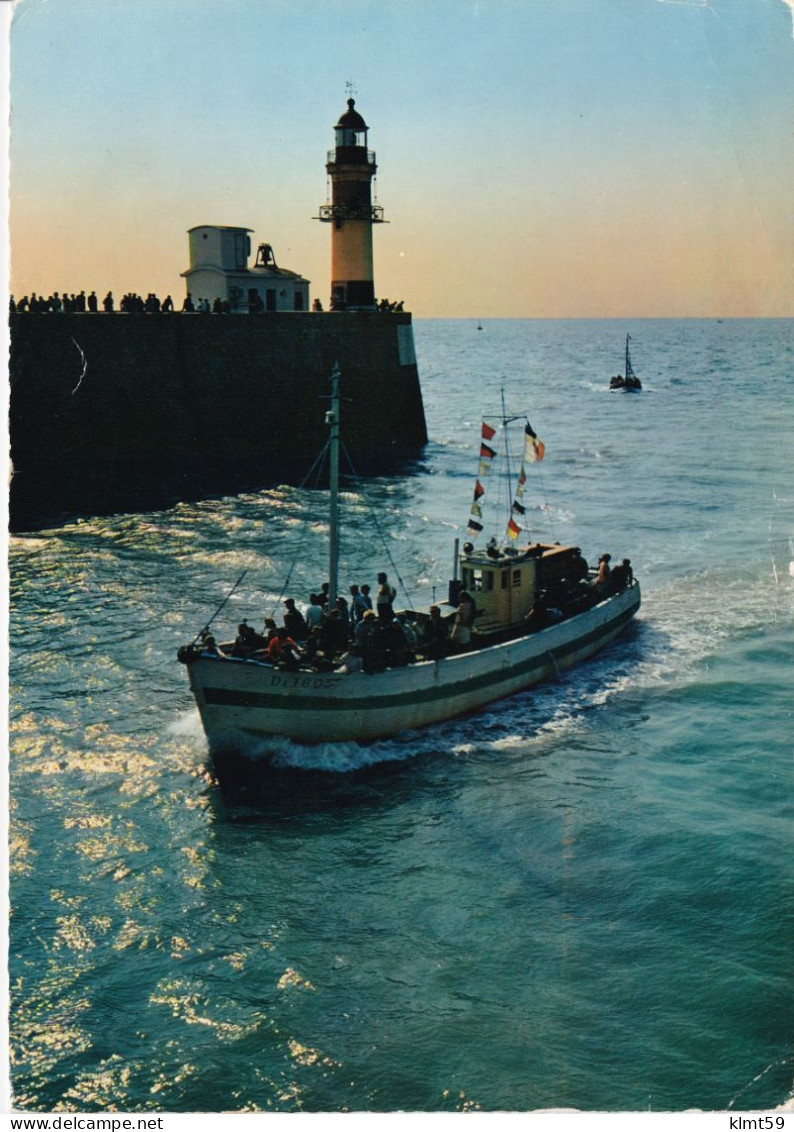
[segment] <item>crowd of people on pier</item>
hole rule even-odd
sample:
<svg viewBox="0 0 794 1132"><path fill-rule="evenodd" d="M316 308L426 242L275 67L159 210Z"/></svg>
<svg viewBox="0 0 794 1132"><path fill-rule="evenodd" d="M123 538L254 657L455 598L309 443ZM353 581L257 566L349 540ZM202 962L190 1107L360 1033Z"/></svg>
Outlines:
<svg viewBox="0 0 794 1132"><path fill-rule="evenodd" d="M79 293L55 292L46 297L33 292L16 300L12 294L9 301L10 314L19 313L100 313L116 313L116 300L110 290L101 301L94 290L86 294L82 289ZM119 313L167 314L174 313L178 310L170 294L162 300L154 293L148 293L145 298L136 292L127 292L118 302ZM233 308L228 300L217 297L212 300L205 298L195 299L189 291L182 302L179 313L229 314L241 308ZM260 296L252 295L242 308L253 314L265 312L265 306ZM378 311L403 311L403 304L381 300L377 307ZM322 312L323 308L319 299L315 299L312 309L317 312Z"/></svg>
<svg viewBox="0 0 794 1132"><path fill-rule="evenodd" d="M37 313L41 314L78 313L100 313L112 313L116 312L116 301L112 292L108 291L101 302L94 290L87 294L84 290L78 293L56 292L46 297L32 293L17 300L11 294L9 302L10 313ZM118 313L166 314L174 313L176 309L173 298L170 294L161 300L153 291L144 297L136 292L126 292L118 302ZM181 313L232 313L231 303L217 298L213 302L204 298L194 301L189 292L181 304Z"/></svg>

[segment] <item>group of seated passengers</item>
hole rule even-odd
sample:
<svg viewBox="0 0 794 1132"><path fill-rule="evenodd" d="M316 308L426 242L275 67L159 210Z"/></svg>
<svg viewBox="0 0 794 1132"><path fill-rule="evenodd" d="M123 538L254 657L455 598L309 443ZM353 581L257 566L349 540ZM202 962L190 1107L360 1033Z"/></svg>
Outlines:
<svg viewBox="0 0 794 1132"><path fill-rule="evenodd" d="M536 631L565 618L585 611L607 597L620 592L633 583L633 572L629 558L612 568L610 567L611 555L605 554L599 557L595 579L587 581L587 575L572 577L568 575L552 584L537 595L526 618L531 631Z"/></svg>
<svg viewBox="0 0 794 1132"><path fill-rule="evenodd" d="M438 605L431 606L428 615L415 614L415 621L379 605L378 612L367 610L351 632L339 609L335 608L326 614L318 625L311 626L296 607L293 599L287 599L283 626L278 627L273 619L266 619L262 633L258 633L244 621L238 625L237 637L231 647L221 648L212 636L205 636L202 648L217 655L264 660L286 670L308 669L312 671L377 672L387 668L404 666L420 659L437 659L450 653L467 648L470 642L470 628L474 618L474 602L464 590L460 596L457 611L445 620Z"/></svg>
<svg viewBox="0 0 794 1132"><path fill-rule="evenodd" d="M633 584L633 572L629 558L624 560L613 568L610 567L611 555L604 554L599 558L598 567L594 587L600 598L619 592Z"/></svg>
<svg viewBox="0 0 794 1132"><path fill-rule="evenodd" d="M459 590L455 613L443 619L439 605L431 605L428 615L417 614L414 621L393 611L393 588L388 586L386 575L379 575L379 597L388 593L389 601L377 601L376 611L364 608L363 614L357 618L358 586L351 586L353 617L344 598L338 596L335 608L327 610L327 583L322 594L313 594L305 617L291 598L285 600L284 626L278 627L273 619L266 619L261 635L245 622L238 625L238 634L231 648L224 653L211 635L204 636L203 646L207 651L239 658L263 659L281 668L375 672L425 659L434 660L469 648L476 612L474 598L465 590ZM629 558L610 568L611 554L602 554L593 583L587 581L587 564L578 551L574 562L584 568L573 570L574 577L564 577L537 595L526 617L528 628L533 632L583 611L632 584L633 574ZM370 588L363 586L366 599Z"/></svg>

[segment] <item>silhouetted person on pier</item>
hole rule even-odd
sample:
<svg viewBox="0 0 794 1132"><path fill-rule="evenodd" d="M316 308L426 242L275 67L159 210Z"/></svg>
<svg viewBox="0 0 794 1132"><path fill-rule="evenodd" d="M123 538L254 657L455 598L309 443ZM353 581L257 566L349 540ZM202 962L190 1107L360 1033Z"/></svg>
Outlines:
<svg viewBox="0 0 794 1132"><path fill-rule="evenodd" d="M88 309L90 313L96 313L98 308L98 302L97 297L95 291L92 290L87 299L87 303Z"/></svg>
<svg viewBox="0 0 794 1132"><path fill-rule="evenodd" d="M109 291L106 295L103 301L103 308L106 313L112 313L114 310L114 299L112 294L113 293Z"/></svg>
<svg viewBox="0 0 794 1132"><path fill-rule="evenodd" d="M183 302L182 311L185 312L191 313L195 312L195 307L193 302L192 297L190 292L188 292L184 301Z"/></svg>

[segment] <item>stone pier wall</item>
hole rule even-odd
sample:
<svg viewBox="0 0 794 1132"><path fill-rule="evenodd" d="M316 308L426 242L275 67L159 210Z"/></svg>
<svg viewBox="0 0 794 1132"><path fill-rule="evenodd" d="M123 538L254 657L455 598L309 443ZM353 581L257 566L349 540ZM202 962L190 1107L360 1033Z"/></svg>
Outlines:
<svg viewBox="0 0 794 1132"><path fill-rule="evenodd" d="M325 421L332 365L338 360L342 374L343 436L358 472L392 471L419 454L427 437L409 313L392 312L336 312L245 315L153 314L16 314L11 316L10 429L13 474L10 492L11 529L35 529L70 514L92 514L166 506L175 501L301 480L328 437Z"/></svg>

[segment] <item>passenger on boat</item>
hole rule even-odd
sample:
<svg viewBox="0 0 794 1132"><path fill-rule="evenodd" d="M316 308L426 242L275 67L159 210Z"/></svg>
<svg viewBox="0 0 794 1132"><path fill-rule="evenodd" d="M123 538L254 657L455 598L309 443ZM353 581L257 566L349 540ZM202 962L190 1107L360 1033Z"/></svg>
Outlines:
<svg viewBox="0 0 794 1132"><path fill-rule="evenodd" d="M409 645L408 637L403 625L395 616L390 622L384 622L380 627L380 631L376 637L382 653L382 660L385 667L398 667L408 665L415 657Z"/></svg>
<svg viewBox="0 0 794 1132"><path fill-rule="evenodd" d="M495 559L501 557L496 539L493 536L488 542L486 548L486 553L489 558L493 558Z"/></svg>
<svg viewBox="0 0 794 1132"><path fill-rule="evenodd" d="M540 599L536 599L532 604L526 619L529 628L531 632L535 632L547 627L550 622L544 606Z"/></svg>
<svg viewBox="0 0 794 1132"><path fill-rule="evenodd" d="M321 605L325 611L328 603L330 588L330 583L324 582L321 586L318 596L320 600Z"/></svg>
<svg viewBox="0 0 794 1132"><path fill-rule="evenodd" d="M215 637L211 635L208 635L203 638L202 645L203 650L213 655L225 657L226 655L217 644Z"/></svg>
<svg viewBox="0 0 794 1132"><path fill-rule="evenodd" d="M358 585L353 584L348 588L351 596L350 609L353 625L357 625L363 617L365 612L371 607L371 601L367 605L367 600L360 591Z"/></svg>
<svg viewBox="0 0 794 1132"><path fill-rule="evenodd" d="M599 593L606 593L609 585L610 571L609 563L611 559L611 555L607 554L603 554L599 559L598 569L595 581L595 585Z"/></svg>
<svg viewBox="0 0 794 1132"><path fill-rule="evenodd" d="M429 618L424 622L420 643L422 654L428 659L439 659L446 654L448 646L448 632L446 623L442 619L439 605L431 605L429 611Z"/></svg>
<svg viewBox="0 0 794 1132"><path fill-rule="evenodd" d="M357 626L359 622L364 615L367 608L361 598L361 592L354 582L348 589L350 596L350 619L353 624L353 629Z"/></svg>
<svg viewBox="0 0 794 1132"><path fill-rule="evenodd" d="M388 583L387 573L378 573L378 579L379 588L376 597L376 603L378 616L381 621L388 622L392 620L393 616L393 602L396 597L396 589Z"/></svg>
<svg viewBox="0 0 794 1132"><path fill-rule="evenodd" d="M232 650L232 656L239 657L246 657L256 650L265 648L267 643L266 640L244 621L238 625L238 632Z"/></svg>
<svg viewBox="0 0 794 1132"><path fill-rule="evenodd" d="M275 621L271 618L266 618L264 622L263 635L265 638L267 647L272 639L277 635L277 626Z"/></svg>
<svg viewBox="0 0 794 1132"><path fill-rule="evenodd" d="M340 659L340 664L336 671L342 674L351 674L361 672L363 668L363 661L356 645L351 645L348 651Z"/></svg>
<svg viewBox="0 0 794 1132"><path fill-rule="evenodd" d="M394 618L394 622L399 624L406 639L409 650L413 653L416 649L417 645L417 635L414 627L408 618L403 614L399 614L395 613Z"/></svg>
<svg viewBox="0 0 794 1132"><path fill-rule="evenodd" d="M371 673L382 671L385 666L381 641L381 635L382 625L372 610L368 610L356 629L355 638L355 644L360 652L364 672Z"/></svg>
<svg viewBox="0 0 794 1132"><path fill-rule="evenodd" d="M339 609L334 609L326 616L321 627L322 650L331 658L338 653L342 653L346 651L348 643L347 629L340 613Z"/></svg>
<svg viewBox="0 0 794 1132"><path fill-rule="evenodd" d="M305 616L308 631L321 626L323 619L323 606L321 598L315 593L310 594L310 603Z"/></svg>
<svg viewBox="0 0 794 1132"><path fill-rule="evenodd" d="M287 598L284 603L286 608L283 620L286 629L289 635L297 642L305 640L308 635L308 630L306 621L303 615L297 608L293 598Z"/></svg>
<svg viewBox="0 0 794 1132"><path fill-rule="evenodd" d="M348 640L350 636L350 610L346 599L341 595L336 598L336 609L344 626L345 634L345 639Z"/></svg>
<svg viewBox="0 0 794 1132"><path fill-rule="evenodd" d="M355 628L354 637L354 641L359 650L363 649L363 643L367 636L371 631L376 618L374 611L368 609L365 613L361 621Z"/></svg>
<svg viewBox="0 0 794 1132"><path fill-rule="evenodd" d="M366 610L372 610L373 608L372 598L370 597L371 587L367 584L363 584L360 588L361 596L363 600Z"/></svg>
<svg viewBox="0 0 794 1132"><path fill-rule="evenodd" d="M624 589L632 583L633 579L633 572L629 559L625 559L612 570L610 580L610 587L612 592L617 593Z"/></svg>
<svg viewBox="0 0 794 1132"><path fill-rule="evenodd" d="M454 619L450 640L456 646L462 649L467 648L471 642L471 631L473 627L476 610L474 601L468 591L462 589L458 595L458 606Z"/></svg>
<svg viewBox="0 0 794 1132"><path fill-rule="evenodd" d="M303 647L303 664L315 671L330 671L333 666L323 650L322 629L317 627L312 629L308 638Z"/></svg>
<svg viewBox="0 0 794 1132"><path fill-rule="evenodd" d="M300 662L301 656L296 643L288 634L286 628L282 627L277 629L277 635L270 641L267 651L268 659L275 665L286 668L296 668Z"/></svg>

